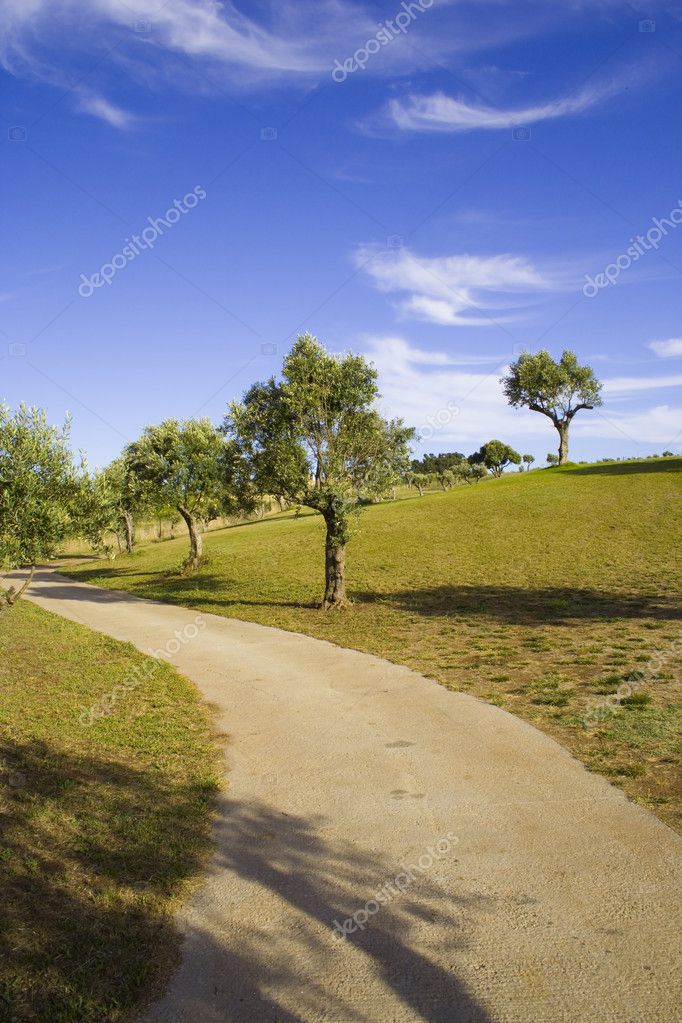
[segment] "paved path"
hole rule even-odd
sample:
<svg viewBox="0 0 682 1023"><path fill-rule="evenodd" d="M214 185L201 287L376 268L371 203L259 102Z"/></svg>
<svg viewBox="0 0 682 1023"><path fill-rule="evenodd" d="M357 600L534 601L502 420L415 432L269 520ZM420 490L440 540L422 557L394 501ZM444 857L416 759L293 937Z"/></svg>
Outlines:
<svg viewBox="0 0 682 1023"><path fill-rule="evenodd" d="M217 850L205 883L180 916L185 939L182 964L161 1002L151 1008L140 1023L376 1023L495 1021L499 1023L671 1023L679 1018L679 940L680 842L669 829L584 768L552 740L502 710L443 688L403 667L306 637L201 613L197 637L182 643L195 630L196 612L83 585L42 571L29 592L35 603L147 651L180 648L171 660L217 708L226 743L229 782L215 830ZM347 934L336 938L334 920Z"/></svg>

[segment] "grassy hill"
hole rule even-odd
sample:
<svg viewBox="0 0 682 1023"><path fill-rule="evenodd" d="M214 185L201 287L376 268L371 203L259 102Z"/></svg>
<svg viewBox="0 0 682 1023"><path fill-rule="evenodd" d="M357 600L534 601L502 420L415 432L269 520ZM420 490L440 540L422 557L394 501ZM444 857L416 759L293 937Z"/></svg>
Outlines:
<svg viewBox="0 0 682 1023"><path fill-rule="evenodd" d="M69 572L81 580L211 612L303 632L412 666L450 687L496 703L553 735L592 768L605 774L671 824L680 824L679 755L682 613L679 603L680 581L682 458L574 467L512 475L473 486L370 506L348 550L349 588L355 605L346 612L323 614L315 606L322 592L323 525L319 515L291 513L210 533L205 539L207 563L198 575L184 578L178 570L186 550L186 538L149 545L129 557L70 566ZM628 674L645 670L647 682L611 716L591 728L582 722L587 708L613 694Z"/></svg>

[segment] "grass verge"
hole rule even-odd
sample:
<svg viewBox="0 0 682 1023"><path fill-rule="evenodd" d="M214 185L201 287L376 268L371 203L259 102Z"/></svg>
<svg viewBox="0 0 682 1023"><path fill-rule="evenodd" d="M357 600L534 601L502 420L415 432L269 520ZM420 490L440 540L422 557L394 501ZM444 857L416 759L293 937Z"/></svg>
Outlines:
<svg viewBox="0 0 682 1023"><path fill-rule="evenodd" d="M206 535L207 563L198 575L183 578L178 569L185 555L186 538L150 545L114 562L69 563L68 572L80 580L206 611L293 630L373 653L419 670L446 685L500 705L555 737L592 769L602 773L672 826L680 827L679 737L682 720L680 579L682 459L663 459L511 474L498 481L371 506L363 513L360 530L348 546L349 586L354 605L343 613L322 614L315 606L321 595L323 564L323 525L318 515L292 513ZM583 716L593 704L607 699L629 675L639 670L648 674L638 699L623 702L601 725L586 727Z"/></svg>
<svg viewBox="0 0 682 1023"><path fill-rule="evenodd" d="M209 853L212 810L220 769L210 722L193 686L166 664L145 658L130 645L120 643L22 602L0 621L0 811L0 896L3 906L0 928L0 1020L10 1023L120 1023L134 1019L144 1002L158 993L178 958L179 940L172 925L172 913ZM114 711L88 727L79 723L81 712L115 688L138 678L142 682L117 702Z"/></svg>

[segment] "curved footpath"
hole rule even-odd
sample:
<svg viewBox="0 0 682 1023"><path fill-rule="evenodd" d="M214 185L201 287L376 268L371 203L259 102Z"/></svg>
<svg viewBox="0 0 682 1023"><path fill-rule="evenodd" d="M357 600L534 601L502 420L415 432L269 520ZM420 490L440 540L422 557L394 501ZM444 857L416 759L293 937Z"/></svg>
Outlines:
<svg viewBox="0 0 682 1023"><path fill-rule="evenodd" d="M140 1023L378 1023L494 1021L498 1023L671 1023L679 1018L680 979L679 942L680 842L671 830L580 764L548 737L498 708L446 689L403 667L306 637L90 587L41 570L28 594L38 605L147 651L178 650L168 658L215 705L225 737L229 786L221 799L215 831L216 852L204 884L181 914L183 960L164 997Z"/></svg>

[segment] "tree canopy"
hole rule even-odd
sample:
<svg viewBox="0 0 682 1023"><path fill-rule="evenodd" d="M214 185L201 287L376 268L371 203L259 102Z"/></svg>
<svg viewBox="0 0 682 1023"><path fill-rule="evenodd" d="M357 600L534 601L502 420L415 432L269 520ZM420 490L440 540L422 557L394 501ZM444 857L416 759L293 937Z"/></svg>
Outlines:
<svg viewBox="0 0 682 1023"><path fill-rule="evenodd" d="M122 533L126 552L131 553L134 542L134 522L136 516L155 510L156 505L149 485L133 472L125 458L121 456L104 469L84 475L78 514L81 526L80 531L95 549L102 548L106 532L115 532L121 538Z"/></svg>
<svg viewBox="0 0 682 1023"><path fill-rule="evenodd" d="M69 421L60 429L49 424L44 411L22 405L13 413L7 405L0 405L0 564L5 571L24 566L30 566L29 582L36 563L54 556L60 543L73 532L80 478L69 445ZM14 603L27 587L28 581L18 592L13 588L0 595L0 610Z"/></svg>
<svg viewBox="0 0 682 1023"><path fill-rule="evenodd" d="M573 352L565 350L557 363L545 349L534 354L524 353L510 367L509 373L502 381L506 397L513 407L526 407L549 418L559 433L560 443L558 458L560 465L568 459L568 432L570 424L576 413L581 410L590 410L602 404L601 383L597 380L591 367L579 365L577 358Z"/></svg>
<svg viewBox="0 0 682 1023"><path fill-rule="evenodd" d="M482 465L489 469L492 475L497 477L501 476L504 470L509 464L521 464L521 455L508 445L499 440L493 439L485 444L476 452L470 456L469 460L472 465Z"/></svg>
<svg viewBox="0 0 682 1023"><path fill-rule="evenodd" d="M436 473L455 468L466 460L466 456L460 452L446 452L437 454L431 453L423 455L421 459L413 459L411 462L411 468L413 472Z"/></svg>
<svg viewBox="0 0 682 1023"><path fill-rule="evenodd" d="M203 548L200 524L222 514L234 514L246 505L247 495L244 485L245 474L242 470L235 444L226 440L222 433L206 418L182 421L167 419L158 425L147 427L139 440L128 445L124 453L126 469L137 479L158 506L171 506L177 509L187 525L190 542L189 554L185 566L189 569L198 568Z"/></svg>
<svg viewBox="0 0 682 1023"><path fill-rule="evenodd" d="M378 394L376 369L360 355L333 356L310 333L299 337L284 361L281 380L255 384L247 391L242 402L230 405L224 428L229 437L234 438L250 464L254 486L262 494L274 494L321 512L327 526L325 607L345 604L345 548L354 515L364 501L382 496L396 484L409 465L409 442L414 432L399 420L386 421L374 407Z"/></svg>

